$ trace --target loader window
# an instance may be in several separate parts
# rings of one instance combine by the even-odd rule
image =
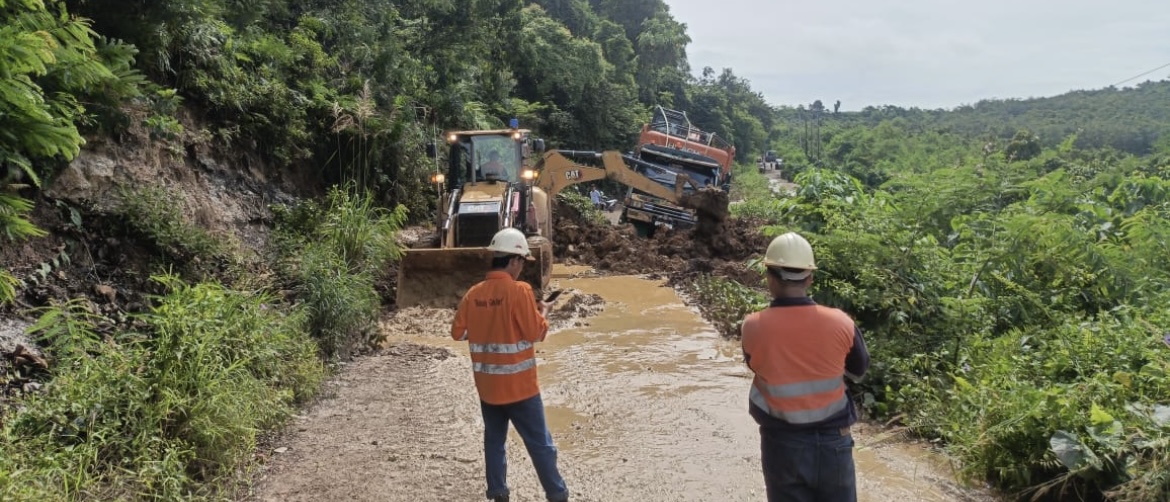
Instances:
[[[484,179],[488,176],[495,176],[499,179],[511,182],[519,181],[520,164],[518,143],[509,136],[477,136],[472,138],[473,148],[473,165],[476,170],[476,179]]]

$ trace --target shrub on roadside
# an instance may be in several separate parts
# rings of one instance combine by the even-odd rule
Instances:
[[[835,169],[804,169],[795,198],[748,200],[734,210],[773,223],[762,231],[769,236],[796,229],[813,243],[819,268],[812,293],[819,303],[841,308],[858,320],[874,358],[869,374],[857,388],[861,404],[873,415],[944,443],[970,480],[989,481],[1016,498],[1044,500],[1082,499],[1148,502],[1170,500],[1170,386],[1170,352],[1160,340],[1170,319],[1165,312],[1170,276],[1164,266],[1166,236],[1170,235],[1170,186],[1163,180],[1116,166],[1095,177],[1067,174],[1086,171],[1071,157],[1061,167],[1041,172],[1034,163],[959,165],[918,173],[902,173],[882,188],[868,186]],[[745,313],[743,286],[719,278],[698,281],[706,314],[724,332]],[[741,194],[750,191],[751,175],[739,178]]]
[[[292,207],[276,208],[277,221],[272,247],[283,279],[296,295],[296,300],[304,305],[308,316],[308,326],[327,357],[345,359],[360,346],[373,340],[372,331],[380,314],[381,301],[374,284],[388,272],[391,261],[401,257],[403,250],[396,239],[397,233],[406,220],[406,210],[402,205],[390,212],[374,206],[371,197],[354,195],[345,189],[335,188],[330,191],[324,204],[308,200]]]
[[[219,481],[230,480],[251,458],[259,431],[279,426],[291,413],[294,405],[311,397],[325,374],[313,343],[305,333],[306,314],[300,309],[280,308],[269,295],[229,290],[214,284],[185,285],[173,277],[155,278],[170,290],[151,311],[139,316],[141,330],[99,336],[102,319],[91,313],[79,302],[46,310],[32,330],[55,361],[43,393],[24,398],[17,409],[8,411],[0,428],[0,500],[103,500],[118,499],[195,500],[213,496]]]
[[[760,290],[754,289],[727,278],[715,276],[705,276],[696,280],[687,288],[707,320],[712,323],[719,332],[726,337],[739,338],[742,320],[749,314],[764,309],[768,303],[767,295]]]
[[[901,385],[893,399],[896,408],[907,411],[904,420],[922,434],[943,439],[962,462],[962,472],[972,479],[987,478],[1009,489],[1057,496],[1063,489],[1114,491],[1118,500],[1158,502],[1170,494],[1170,476],[1165,459],[1170,458],[1170,389],[1165,382],[1170,373],[1170,358],[1158,336],[1124,312],[1095,319],[1069,319],[1047,330],[1021,329],[1001,337],[978,337],[963,344],[960,368],[947,376],[937,374],[926,356],[896,362],[898,372],[918,375],[923,381],[918,385]]]

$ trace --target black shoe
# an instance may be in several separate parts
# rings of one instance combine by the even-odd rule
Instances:
[[[509,495],[503,495],[501,496],[493,497],[492,502],[509,502]]]

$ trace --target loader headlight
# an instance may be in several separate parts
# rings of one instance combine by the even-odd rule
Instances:
[[[439,173],[432,175],[431,180],[432,183],[437,184],[441,184],[445,182],[445,175],[441,174],[442,173]]]
[[[536,178],[536,171],[529,169],[524,169],[521,173],[521,178],[525,180],[532,180]]]

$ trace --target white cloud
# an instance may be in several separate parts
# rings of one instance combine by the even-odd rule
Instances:
[[[844,111],[885,104],[931,108],[947,108],[988,98],[1049,96],[1075,89],[1101,88],[1170,61],[1170,2],[1147,0],[1114,0],[1108,3],[1089,0],[987,0],[980,2],[941,0],[822,0],[815,2],[748,0],[667,0],[676,19],[687,24],[693,42],[687,51],[696,74],[706,65],[718,70],[729,66],[777,106],[841,99]],[[1167,69],[1139,80],[1169,78]]]

